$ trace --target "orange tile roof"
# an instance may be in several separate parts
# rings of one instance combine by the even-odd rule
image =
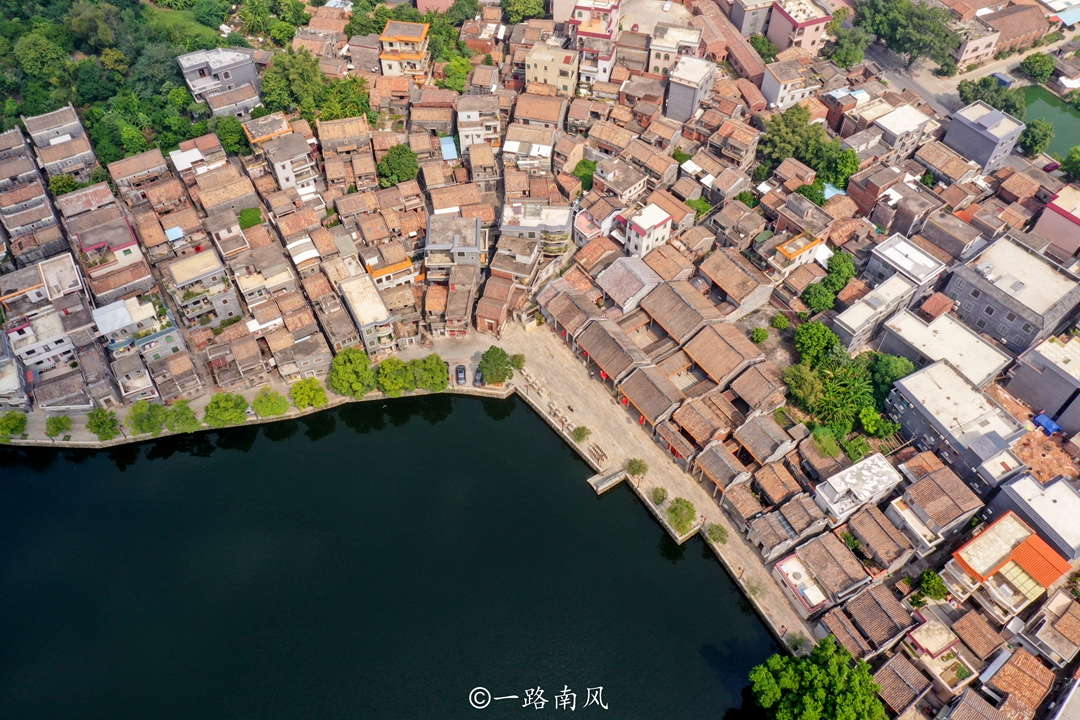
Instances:
[[[1064,559],[1036,534],[1033,534],[1011,552],[1010,559],[1014,561],[1037,582],[1045,588],[1049,587],[1071,569],[1069,562]]]

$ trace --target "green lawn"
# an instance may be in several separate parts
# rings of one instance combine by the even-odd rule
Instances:
[[[150,26],[164,31],[173,43],[189,50],[195,50],[200,48],[220,46],[223,40],[215,30],[195,21],[193,10],[170,10],[146,3],[142,5],[144,14]]]

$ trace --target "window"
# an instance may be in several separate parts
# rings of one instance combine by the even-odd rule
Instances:
[[[659,73],[659,68],[658,66],[654,66],[653,71],[655,73]]]
[[[989,306],[985,306],[983,309],[984,313],[989,316],[993,316],[994,312],[993,308]]]
[[[998,332],[1003,338],[1007,336],[1008,328],[1004,324],[1000,324],[997,329]]]
[[[228,305],[229,303],[230,302],[226,299],[223,299],[221,303],[223,305]]]
[[[133,253],[131,249],[124,249],[122,254],[124,255],[122,256],[129,256]]]
[[[986,321],[982,319],[980,319],[976,321],[976,326],[981,329],[986,327]]]
[[[970,292],[970,296],[974,298],[978,298],[981,296],[981,292],[977,289],[973,288]]]
[[[1008,312],[1006,315],[1006,321],[1011,322],[1015,320],[1016,319],[1016,315],[1012,312]]]
[[[655,59],[659,60],[661,56],[661,53],[657,52],[655,55]]]
[[[670,55],[668,54],[664,54],[664,60],[670,60]]]
[[[964,309],[969,311],[973,309],[973,305],[974,304],[969,301],[965,301],[961,304]]]

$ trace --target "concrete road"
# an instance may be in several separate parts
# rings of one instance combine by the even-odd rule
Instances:
[[[1056,43],[1013,55],[1003,60],[992,60],[974,71],[959,74],[954,77],[939,78],[933,74],[936,64],[926,60],[920,60],[910,69],[905,68],[903,59],[878,43],[873,44],[866,50],[866,56],[882,68],[882,74],[892,87],[912,90],[928,101],[939,113],[948,114],[959,108],[961,104],[956,88],[961,80],[982,78],[997,72],[1003,72],[1019,79],[1024,79],[1018,70],[1019,63],[1029,54],[1039,52],[1048,53],[1075,37],[1076,33],[1066,32],[1064,39]]]

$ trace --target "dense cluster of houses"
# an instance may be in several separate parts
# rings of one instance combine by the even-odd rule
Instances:
[[[164,402],[327,375],[335,352],[358,346],[376,362],[411,346],[480,332],[498,336],[510,321],[556,334],[672,459],[708,487],[803,617],[874,666],[883,701],[896,716],[1032,720],[1080,650],[1080,604],[1065,586],[1080,555],[1077,478],[1030,467],[1032,423],[1068,436],[1080,432],[1080,341],[1073,332],[1080,300],[1080,189],[1012,153],[1024,123],[979,101],[942,118],[917,94],[890,90],[871,62],[846,70],[818,58],[833,6],[811,0],[688,4],[678,10],[690,19],[621,31],[619,0],[554,0],[553,17],[505,26],[501,8],[486,3],[461,29],[461,40],[477,54],[463,94],[436,87],[445,65],[432,60],[427,25],[390,20],[380,35],[346,38],[347,2],[310,9],[313,19],[293,41],[319,58],[328,77],[364,76],[378,123],[363,116],[312,123],[259,109],[260,74],[273,55],[244,49],[201,50],[177,58],[189,88],[214,114],[239,118],[252,152],[231,157],[214,134],[188,140],[166,155],[156,148],[109,164],[109,180],[53,197],[47,179],[66,174],[85,184],[99,163],[73,107],[32,118],[0,137],[1,309],[0,408],[67,413],[157,399]],[[896,383],[887,404],[906,444],[888,457],[830,457],[802,425],[785,422],[783,370],[734,323],[763,307],[805,318],[804,291],[825,279],[827,260],[840,250],[853,256],[858,273],[821,317],[853,353],[869,348],[909,358],[919,370]],[[861,162],[845,190],[828,186],[822,207],[795,190],[816,181],[817,171],[792,157],[754,181],[765,117],[799,104]],[[1053,25],[1040,5],[945,3],[965,38],[956,58],[966,64],[1040,36]],[[420,164],[417,178],[383,187],[378,165],[395,146],[408,146]],[[950,595],[936,601],[895,580],[914,569],[938,569]],[[1035,412],[1016,418],[987,393],[1001,380]],[[745,37],[765,33],[781,52],[766,65]],[[1060,61],[1055,83],[1080,82],[1070,60]],[[1058,708],[1076,714],[1071,685]],[[584,160],[596,164],[591,178],[574,172]]]

